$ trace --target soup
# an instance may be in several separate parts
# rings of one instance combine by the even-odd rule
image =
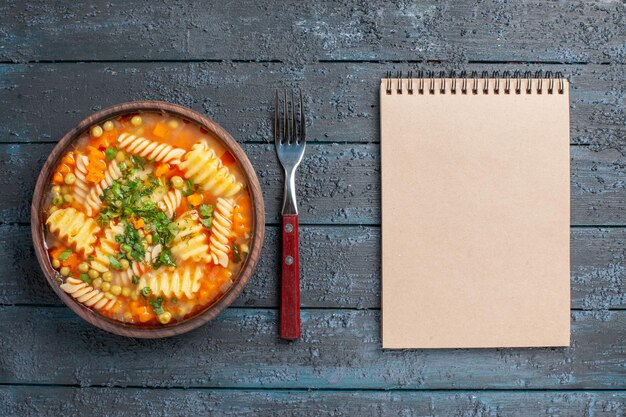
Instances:
[[[200,126],[167,113],[144,112],[121,116],[90,128],[62,158],[52,177],[45,205],[45,238],[51,264],[55,270],[60,288],[78,302],[111,319],[140,326],[159,326],[178,322],[199,312],[219,299],[233,284],[248,254],[251,236],[252,216],[251,200],[245,178],[237,161],[221,142]]]

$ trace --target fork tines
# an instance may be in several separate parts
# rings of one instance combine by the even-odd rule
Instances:
[[[292,90],[289,95],[287,90],[284,91],[284,98],[281,105],[280,95],[277,89],[275,97],[275,108],[274,127],[275,145],[297,145],[304,144],[306,139],[306,127],[304,107],[302,92],[299,92],[299,107],[296,112],[296,101]]]

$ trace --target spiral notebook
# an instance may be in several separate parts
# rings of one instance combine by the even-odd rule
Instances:
[[[570,333],[569,192],[569,84],[562,76],[496,76],[412,78],[389,77],[382,79],[380,87],[382,176],[382,339],[384,348],[458,348],[568,346]]]

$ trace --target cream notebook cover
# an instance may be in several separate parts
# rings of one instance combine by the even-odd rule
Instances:
[[[568,346],[570,331],[570,289],[569,232],[570,221],[569,120],[569,85],[565,79],[479,79],[414,79],[382,79],[380,90],[381,112],[382,192],[382,332],[383,348],[456,348]]]

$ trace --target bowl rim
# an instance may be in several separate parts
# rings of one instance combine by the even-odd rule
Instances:
[[[206,323],[216,317],[237,298],[247,283],[259,260],[264,237],[265,223],[264,201],[257,175],[248,157],[237,141],[215,121],[195,111],[181,105],[160,101],[132,101],[111,106],[94,113],[85,118],[65,134],[55,146],[46,160],[39,174],[31,203],[31,231],[35,253],[39,264],[49,285],[61,300],[80,317],[98,328],[121,336],[139,338],[160,338],[174,336],[188,332]],[[250,251],[233,285],[219,299],[191,318],[169,325],[150,327],[141,327],[128,324],[105,317],[75,300],[60,288],[46,250],[44,240],[44,231],[45,217],[43,213],[43,207],[46,186],[50,181],[52,173],[60,158],[77,138],[90,127],[120,115],[140,111],[166,112],[197,123],[221,140],[227,149],[234,154],[246,178],[254,212],[252,237]]]

